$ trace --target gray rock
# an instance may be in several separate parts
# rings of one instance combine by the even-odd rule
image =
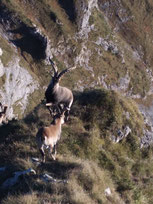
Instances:
[[[28,169],[24,171],[15,172],[13,177],[9,178],[2,184],[1,188],[6,189],[11,187],[17,183],[20,176],[23,175],[28,174],[26,173],[31,173],[36,174],[35,170],[34,170],[31,168]]]
[[[45,182],[58,183],[68,183],[68,181],[66,180],[62,180],[53,178],[53,177],[46,173],[40,176],[40,178]]]
[[[117,132],[117,134],[116,138],[115,143],[117,143],[122,140],[122,139],[126,137],[131,133],[131,128],[130,130],[129,126],[126,126],[123,131],[119,129]],[[114,142],[114,139],[113,140]]]

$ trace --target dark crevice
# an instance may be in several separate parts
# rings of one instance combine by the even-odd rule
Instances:
[[[57,18],[56,15],[52,12],[50,12],[50,17],[53,22],[56,23]]]
[[[23,52],[26,52],[32,56],[34,60],[41,60],[46,58],[46,52],[47,42],[46,38],[36,31],[36,28],[30,27],[24,24],[18,17],[8,10],[6,6],[0,3],[0,23],[3,27],[4,31],[5,30],[8,37],[10,41],[11,42],[17,47],[21,49],[21,53],[24,57]]]
[[[45,59],[46,57],[46,51],[47,43],[47,39],[41,35],[39,34],[41,33],[36,32],[36,29],[32,27],[29,27],[22,23],[19,28],[18,28],[14,30],[11,30],[7,31],[10,32],[15,35],[17,34],[21,36],[20,38],[16,39],[10,40],[14,45],[21,49],[21,53],[26,52],[31,55],[34,59],[38,60]]]
[[[70,20],[70,21],[75,22],[76,18],[75,5],[74,0],[58,0],[58,2],[65,11],[68,16]]]

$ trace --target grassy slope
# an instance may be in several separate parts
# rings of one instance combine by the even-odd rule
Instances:
[[[137,135],[141,135],[143,124],[141,116],[134,103],[130,100],[123,97],[116,93],[103,90],[94,90],[75,94],[75,101],[72,108],[69,122],[63,126],[62,137],[58,146],[58,161],[54,162],[48,157],[46,164],[39,166],[35,166],[31,161],[31,157],[41,157],[36,146],[35,135],[39,127],[49,124],[51,120],[47,110],[45,108],[44,104],[40,104],[36,109],[23,120],[19,121],[13,121],[0,129],[2,134],[0,147],[1,151],[1,155],[0,162],[2,166],[10,166],[12,170],[8,170],[1,178],[1,184],[6,178],[11,176],[11,172],[16,171],[23,170],[31,167],[36,170],[37,174],[48,173],[55,178],[62,179],[68,179],[68,184],[46,184],[40,180],[39,176],[26,176],[22,177],[19,183],[9,190],[9,196],[7,196],[7,191],[1,191],[1,195],[2,203],[17,203],[22,202],[27,203],[31,201],[24,201],[24,199],[32,199],[31,203],[45,200],[49,200],[56,203],[60,201],[63,203],[84,203],[84,199],[91,203],[122,203],[121,199],[128,202],[142,202],[144,200],[148,201],[152,199],[150,193],[152,189],[149,180],[152,170],[151,150],[139,151],[139,139]],[[128,137],[118,144],[114,144],[110,139],[110,135],[115,134],[118,128],[128,124],[133,131]],[[112,196],[106,197],[104,192],[109,186],[112,192]],[[127,120],[123,112],[129,112],[130,118]],[[147,182],[148,186],[144,188]]]
[[[110,3],[110,7],[103,10],[103,11],[108,18],[111,23],[112,28],[118,28],[117,34],[118,46],[122,46],[120,47],[124,50],[125,63],[121,68],[121,64],[118,66],[120,67],[117,72],[125,69],[129,72],[131,80],[129,89],[133,86],[132,90],[133,94],[139,93],[143,98],[149,88],[150,83],[145,71],[146,68],[152,70],[152,45],[153,35],[151,27],[152,27],[152,16],[151,11],[153,4],[150,0],[146,0],[142,2],[138,1],[133,2],[129,0],[129,1],[122,0],[119,4],[118,1],[114,1],[114,3]],[[142,60],[137,60],[132,56],[133,51],[137,51],[141,59]],[[98,1],[104,5],[107,1]]]

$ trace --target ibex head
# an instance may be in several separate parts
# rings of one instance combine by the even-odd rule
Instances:
[[[50,57],[49,60],[53,69],[54,75],[53,73],[52,80],[53,86],[57,84],[57,82],[58,84],[60,80],[64,74],[76,68],[76,66],[69,68],[65,69],[59,73],[58,70],[57,66],[56,65],[51,59]]]
[[[61,112],[56,114],[55,116],[54,114],[53,121],[54,125],[55,124],[57,119],[61,119],[61,124],[64,124],[65,122],[65,113],[67,110],[67,108],[63,108],[65,109],[61,110]]]

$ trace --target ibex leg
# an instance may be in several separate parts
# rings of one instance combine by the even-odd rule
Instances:
[[[67,122],[69,117],[70,107],[68,107],[70,106],[66,107],[65,118],[65,122]]]
[[[53,148],[53,152],[51,153],[53,153],[55,158],[56,158],[56,152],[57,154],[56,147],[57,144],[55,144]]]
[[[53,160],[56,160],[56,156],[55,152],[54,154],[53,156],[53,151],[56,152],[57,151],[53,149],[55,148],[51,145],[50,146],[50,154]]]
[[[53,112],[52,107],[53,106],[52,103],[46,103],[46,107],[47,107],[50,113],[51,117],[53,116]]]
[[[67,110],[65,113],[65,122],[67,122],[69,118],[69,112],[71,111]]]
[[[58,114],[61,114],[64,107],[64,105],[62,104],[58,104],[57,107]]]
[[[58,105],[54,104],[56,105],[49,106],[47,107],[50,113],[51,117],[55,116],[57,114],[61,113],[61,110]]]
[[[55,115],[60,113],[60,110],[58,105],[54,105],[53,108],[53,113],[54,117]]]
[[[48,108],[49,111],[51,116],[53,116],[53,112],[51,107]]]
[[[41,154],[43,158],[42,162],[44,163],[45,161],[45,153],[43,147],[43,146],[39,149]]]
[[[71,100],[71,102],[69,104],[65,105],[65,107],[67,110],[65,113],[65,122],[67,122],[69,117],[70,108],[73,102],[73,100]]]

